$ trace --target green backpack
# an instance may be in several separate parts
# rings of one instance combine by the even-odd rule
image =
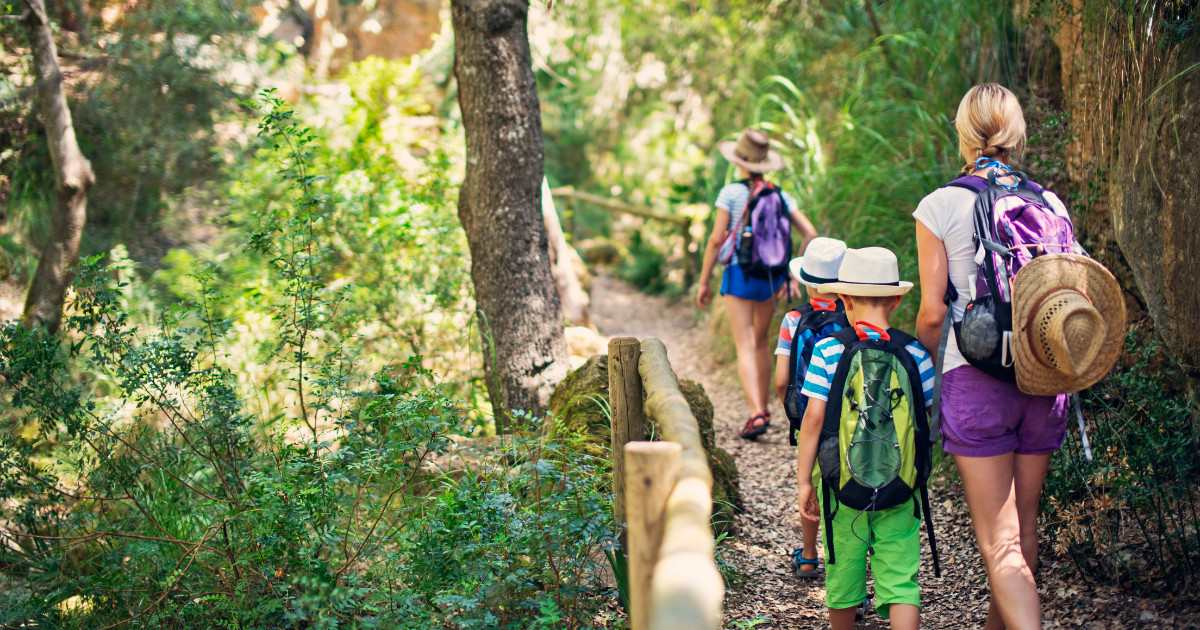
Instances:
[[[822,478],[823,510],[829,564],[836,563],[831,524],[836,510],[831,501],[868,514],[900,505],[914,497],[914,515],[919,519],[923,513],[929,538],[935,572],[940,578],[940,572],[928,499],[927,482],[931,471],[932,445],[918,365],[906,348],[915,338],[899,330],[888,329],[888,339],[862,339],[852,326],[830,335],[845,347],[832,379],[823,427],[818,444],[818,461]],[[867,541],[869,552],[873,552],[871,541]]]

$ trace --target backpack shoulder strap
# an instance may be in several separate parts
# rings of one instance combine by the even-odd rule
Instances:
[[[892,343],[897,345],[898,348],[902,349],[915,340],[915,337],[901,330],[893,328],[889,328],[887,332]]]
[[[838,430],[840,422],[845,383],[848,377],[850,363],[849,359],[855,350],[854,345],[859,342],[857,332],[854,328],[850,327],[838,331],[827,337],[835,339],[844,346],[840,360],[830,376],[830,389],[823,426],[823,431],[835,434]]]
[[[795,383],[798,377],[797,370],[797,359],[801,357],[803,353],[799,339],[801,332],[804,328],[805,320],[809,314],[813,312],[811,305],[806,303],[789,311],[789,315],[794,313],[799,316],[796,329],[792,336],[791,349],[789,355],[789,383]]]
[[[911,383],[914,397],[918,397],[920,404],[913,412],[925,419],[925,409],[927,405],[921,380],[919,368],[915,358],[909,353],[907,346],[916,340],[913,336],[901,330],[889,328],[888,332],[890,339],[884,346],[897,357],[909,376]]]
[[[847,327],[834,333],[829,336],[836,339],[845,346],[847,351],[853,343],[859,341],[857,331],[852,327]]]
[[[990,186],[989,182],[983,178],[970,175],[965,175],[950,182],[943,187],[958,187],[973,191],[978,194],[989,188]]]

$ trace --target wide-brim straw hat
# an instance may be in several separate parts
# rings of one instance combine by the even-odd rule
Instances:
[[[779,152],[770,147],[770,139],[768,133],[762,130],[746,128],[741,134],[737,141],[727,141],[719,142],[717,146],[722,155],[730,162],[752,173],[764,173],[782,170],[785,166],[784,160]]]
[[[817,289],[823,293],[834,293],[853,296],[880,297],[903,295],[911,289],[914,284],[899,280],[898,262],[895,254],[886,248],[878,247],[870,247],[859,249],[847,249],[839,269],[837,282],[822,284]]]
[[[805,250],[804,256],[795,258],[789,262],[789,270],[792,276],[800,283],[815,288],[822,284],[836,282],[841,263],[847,248],[843,241],[827,237],[816,237],[810,241]]]
[[[1077,392],[1094,384],[1110,372],[1122,352],[1126,320],[1125,304],[1119,284],[1110,272],[1093,259],[1077,254],[1051,254],[1037,257],[1020,269],[1013,281],[1013,317],[1015,369],[1019,390],[1032,395],[1052,395]]]

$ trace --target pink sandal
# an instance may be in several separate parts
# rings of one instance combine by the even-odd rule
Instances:
[[[754,441],[761,435],[767,432],[770,421],[770,412],[762,412],[758,414],[752,415],[738,435],[744,439]],[[761,420],[761,425],[755,423]]]

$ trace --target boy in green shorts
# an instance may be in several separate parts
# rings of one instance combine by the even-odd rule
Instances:
[[[889,317],[912,283],[900,282],[895,254],[881,247],[847,251],[838,274],[839,282],[820,285],[821,292],[838,294],[853,317],[853,327],[826,338],[815,346],[802,391],[809,399],[798,436],[799,502],[803,517],[814,522],[826,516],[826,601],[833,630],[848,630],[854,627],[855,609],[866,596],[866,571],[868,554],[875,581],[876,609],[897,630],[914,630],[919,627],[920,603],[917,575],[920,562],[919,520],[914,502],[928,475],[928,427],[923,414],[932,395],[934,368],[930,354],[907,334],[889,327]],[[849,478],[859,482],[884,469],[889,476],[873,487],[901,488],[893,505],[877,510],[875,497],[865,510],[854,509],[838,500],[852,496],[846,489],[830,489],[828,464],[835,480]],[[817,460],[820,445],[823,484],[821,508],[809,473]],[[867,361],[881,358],[903,368],[867,375]],[[877,426],[880,410],[863,411],[881,401],[888,426]],[[834,436],[825,431],[827,411],[833,413]],[[889,380],[882,388],[873,380],[878,373],[886,373]],[[855,368],[862,370],[857,381],[848,378]],[[883,442],[884,448],[874,449],[866,442]],[[878,433],[896,444],[876,439]],[[850,455],[845,443],[858,450]],[[889,494],[876,489],[875,496]]]

